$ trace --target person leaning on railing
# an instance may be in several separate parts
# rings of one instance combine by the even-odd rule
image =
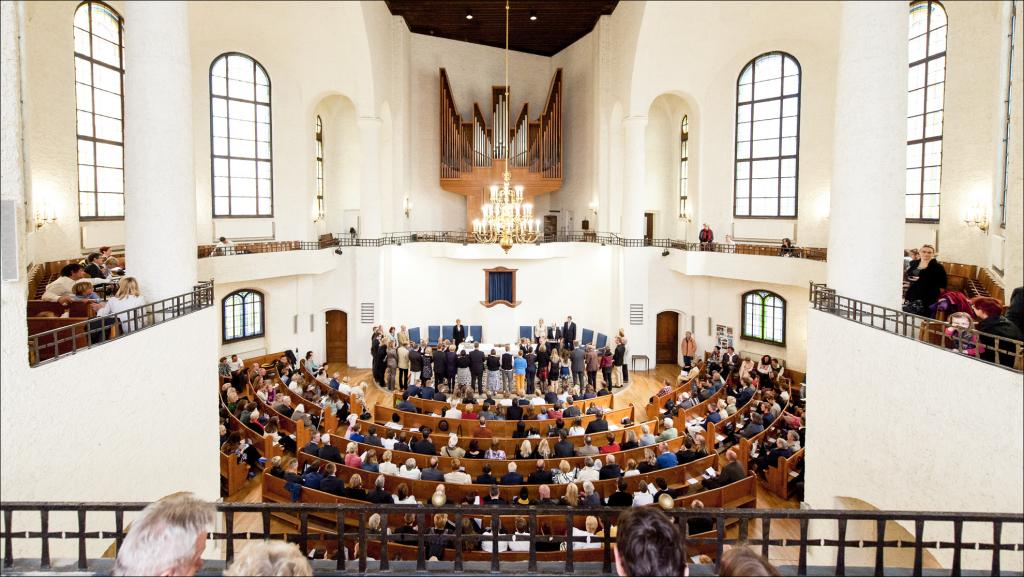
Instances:
[[[1002,306],[999,301],[991,297],[976,297],[971,300],[972,308],[979,321],[975,328],[980,333],[978,337],[980,348],[979,357],[983,360],[995,363],[1008,367],[1014,366],[1018,349],[1016,344],[1008,341],[1019,341],[1024,340],[1020,330],[1002,314]]]

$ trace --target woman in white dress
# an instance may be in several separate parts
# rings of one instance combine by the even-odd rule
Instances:
[[[141,296],[137,280],[133,277],[124,277],[120,282],[116,295],[108,300],[106,304],[96,314],[101,317],[112,315],[117,315],[117,320],[120,325],[120,333],[125,334],[141,328],[145,325],[142,311],[126,312],[146,304],[145,299]]]

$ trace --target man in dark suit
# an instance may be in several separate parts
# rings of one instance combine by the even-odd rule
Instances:
[[[475,484],[482,485],[493,485],[497,483],[497,479],[491,474],[491,469],[490,465],[485,464],[482,470],[482,474],[477,476],[475,480]]]
[[[380,504],[395,504],[392,495],[384,489],[385,483],[385,478],[383,475],[379,475],[376,480],[374,489],[368,493],[367,498],[371,503]]]
[[[522,419],[524,414],[524,410],[522,405],[517,402],[518,399],[513,399],[512,403],[506,410],[506,420],[513,421],[517,421]]]
[[[394,451],[403,452],[411,452],[411,448],[408,442],[408,434],[404,431],[399,433],[398,441],[394,444]]]
[[[579,341],[575,340],[572,344],[574,348],[572,349],[571,358],[571,372],[574,385],[578,385],[582,387],[585,385],[584,374],[585,376],[585,366],[586,352],[580,345]]]
[[[720,487],[742,480],[747,476],[742,465],[737,460],[737,455],[734,450],[730,449],[725,454],[727,463],[721,470],[718,476],[714,478],[705,480],[702,486],[706,489],[711,489]]]
[[[579,407],[574,404],[570,403],[565,408],[562,413],[562,419],[568,419],[573,418],[581,416],[582,412]]]
[[[593,434],[601,432],[605,432],[609,430],[608,423],[603,414],[598,414],[594,420],[589,423],[586,429],[586,434]]]
[[[556,443],[553,449],[556,457],[564,458],[575,456],[575,449],[573,444],[568,439],[568,431],[564,430],[559,432],[559,436],[560,440]]]
[[[536,465],[536,470],[530,473],[527,480],[527,484],[548,484],[553,482],[553,477],[551,471],[546,466],[544,459],[538,459]]]
[[[419,398],[426,400],[433,400],[435,392],[435,390],[431,383],[428,382],[426,386],[421,387],[418,394]]]
[[[433,357],[433,373],[435,382],[440,383],[447,379],[447,374],[446,355],[445,350],[439,346],[434,350]]]
[[[501,477],[500,483],[503,485],[519,485],[523,484],[523,476],[517,472],[517,463],[511,460],[508,464],[508,472]]]
[[[330,436],[326,433],[321,437],[323,444],[319,451],[319,458],[336,463],[344,462],[339,450],[330,443]]]
[[[479,343],[474,343],[474,349],[469,352],[471,379],[471,385],[478,394],[483,394],[483,375],[486,357],[485,353],[479,349]]]
[[[547,328],[547,339],[551,344],[552,346],[562,339],[562,329],[553,323]]]
[[[370,426],[367,435],[364,440],[364,444],[372,445],[378,447],[383,447],[381,438],[378,435],[378,430],[376,426]]]
[[[561,335],[564,347],[573,350],[574,342],[576,339],[576,325],[573,321],[571,316],[568,316],[567,319],[562,328]]]
[[[608,454],[606,457],[606,462],[599,471],[599,476],[600,480],[613,479],[620,477],[623,473],[620,466],[615,461],[614,455]]]
[[[426,455],[436,455],[436,450],[433,444],[430,440],[429,437],[431,430],[427,427],[423,427],[421,430],[422,436],[413,443],[411,448],[413,452]]]
[[[412,345],[408,353],[410,377],[410,382],[418,382],[423,368],[423,356],[418,346]],[[401,389],[405,389],[408,384],[404,382],[399,384]]]
[[[417,412],[417,406],[408,400],[409,396],[409,391],[407,390],[403,395],[402,400],[396,405],[396,409],[401,410],[399,411],[413,412],[413,413]]]
[[[466,339],[466,327],[461,324],[461,320],[457,319],[454,327],[453,328],[453,339],[455,343],[457,349]]]
[[[325,476],[320,482],[319,490],[338,496],[342,495],[345,487],[345,483],[336,477],[336,465],[333,463],[328,463],[325,467]]]
[[[482,500],[484,505],[504,505],[508,504],[500,497],[500,490],[496,484],[492,484],[489,491],[488,497]]]
[[[438,468],[438,461],[437,457],[430,457],[429,466],[421,469],[421,474],[420,479],[426,481],[437,481],[444,482],[444,475]]]

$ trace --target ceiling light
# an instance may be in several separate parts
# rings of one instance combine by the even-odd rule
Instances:
[[[536,11],[531,11],[529,17],[530,21],[536,21],[538,17]]]
[[[465,18],[468,20],[472,20],[473,18],[473,14],[471,10],[467,10],[466,13]]]

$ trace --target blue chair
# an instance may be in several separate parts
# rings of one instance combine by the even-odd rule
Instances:
[[[428,327],[428,344],[433,347],[437,345],[440,339],[441,330],[440,326],[433,325]]]
[[[533,327],[529,326],[519,326],[519,338],[526,338],[532,340],[533,336]]]
[[[582,337],[581,344],[584,345],[590,344],[593,340],[594,334],[594,330],[584,328],[582,331]]]
[[[441,335],[443,340],[449,340],[449,341],[453,340],[453,331],[454,325],[446,325],[441,327]]]
[[[473,325],[469,327],[469,335],[472,336],[474,342],[482,342],[482,325]]]
[[[408,329],[409,336],[411,341],[418,344],[420,341],[420,328],[418,327]]]
[[[607,345],[608,336],[600,333],[597,335],[596,348],[603,348]]]

